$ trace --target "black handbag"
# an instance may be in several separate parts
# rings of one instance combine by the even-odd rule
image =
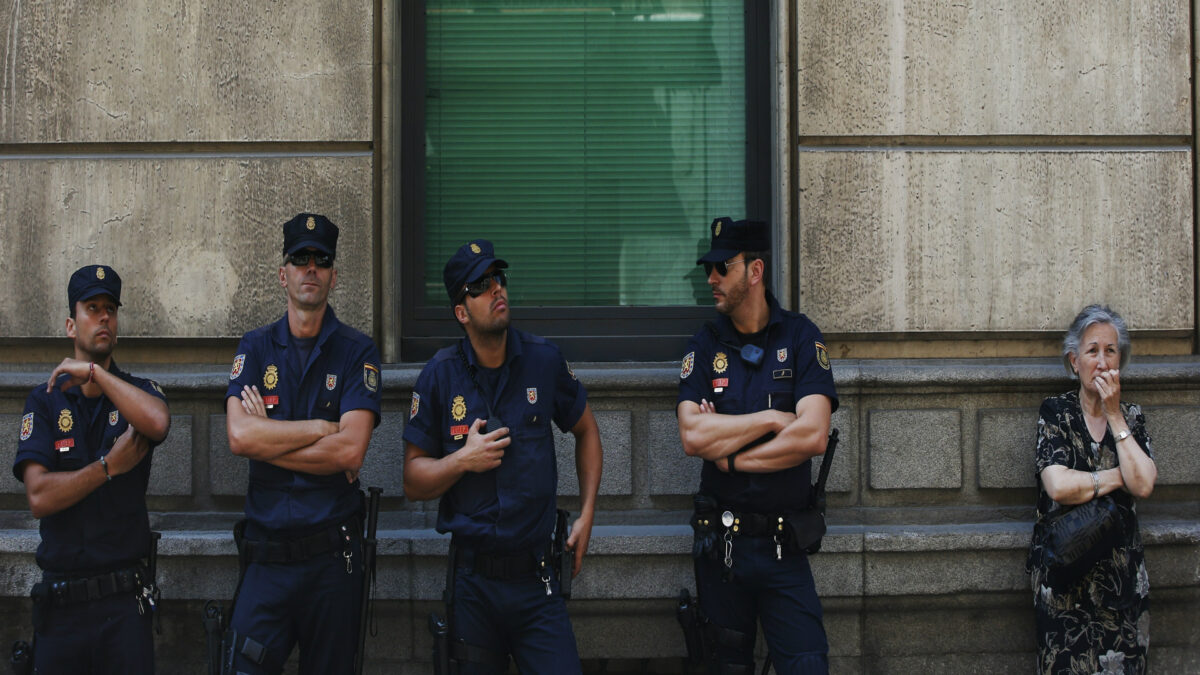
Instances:
[[[1073,507],[1064,507],[1039,519],[1034,528],[1033,542],[1039,546],[1040,567],[1046,570],[1048,586],[1060,591],[1068,589],[1077,583],[1100,561],[1110,556],[1115,548],[1126,538],[1128,529],[1123,511],[1110,494]]]

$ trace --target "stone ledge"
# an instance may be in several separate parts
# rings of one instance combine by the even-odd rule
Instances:
[[[841,392],[852,393],[859,389],[905,387],[924,390],[931,388],[969,388],[974,391],[985,391],[1018,389],[1057,390],[1062,388],[1065,376],[1060,360],[1051,358],[988,359],[844,359],[835,361],[835,382]],[[678,364],[649,362],[634,364],[573,363],[573,370],[591,391],[604,392],[635,390],[676,391],[678,379]],[[154,379],[166,389],[191,393],[223,392],[228,382],[228,369],[209,365],[184,365],[176,366],[125,364],[134,374]],[[1200,378],[1200,356],[1138,357],[1128,365],[1122,378],[1134,388],[1144,385],[1184,384],[1193,387]],[[15,390],[23,396],[33,387],[43,382],[52,365],[12,364],[0,370],[0,396]],[[382,372],[385,394],[411,390],[424,364],[385,364]]]

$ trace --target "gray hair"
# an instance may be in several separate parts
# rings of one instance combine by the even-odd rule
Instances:
[[[1093,304],[1086,307],[1075,317],[1063,339],[1062,360],[1065,368],[1073,377],[1077,376],[1071,366],[1070,356],[1074,354],[1078,357],[1080,342],[1084,333],[1094,324],[1108,324],[1114,327],[1117,333],[1118,347],[1120,356],[1119,367],[1124,368],[1130,358],[1131,346],[1128,330],[1124,319],[1115,311],[1105,305]]]

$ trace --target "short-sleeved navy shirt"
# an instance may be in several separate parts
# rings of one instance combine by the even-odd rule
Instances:
[[[509,327],[506,355],[490,407],[499,420],[488,419],[488,407],[466,364],[479,368],[474,350],[465,336],[457,345],[441,349],[424,368],[417,381],[403,438],[436,459],[463,448],[470,426],[476,418],[488,420],[489,430],[507,425],[512,439],[498,468],[484,473],[466,473],[444,494],[440,502],[437,531],[452,532],[459,541],[482,550],[514,552],[536,548],[548,540],[553,529],[557,487],[557,469],[551,420],[564,432],[576,426],[586,407],[586,393],[556,346],[546,340]],[[478,381],[485,382],[482,371]]]
[[[159,444],[151,442],[151,452],[129,472],[116,476],[69,508],[40,519],[41,542],[36,555],[37,564],[48,573],[70,576],[86,576],[128,567],[149,555],[151,538],[145,499],[154,447]],[[130,424],[105,395],[89,400],[78,386],[63,391],[56,387],[49,394],[41,384],[28,396],[22,419],[18,447],[13,466],[15,478],[24,481],[22,462],[33,461],[54,472],[80,470],[108,453]],[[162,389],[151,380],[135,377],[119,369],[114,361],[110,363],[109,373],[164,401]]]
[[[794,412],[796,403],[805,396],[819,393],[828,396],[835,412],[838,404],[831,368],[822,335],[816,325],[804,315],[784,310],[768,291],[769,318],[763,341],[765,352],[762,363],[756,367],[746,363],[738,356],[742,341],[729,318],[721,314],[713,323],[717,336],[706,326],[691,338],[681,366],[678,402],[689,401],[699,404],[702,398],[714,403],[718,414],[746,414],[768,409]],[[775,473],[724,473],[713,462],[704,461],[700,490],[714,496],[722,506],[763,513],[796,511],[808,505],[811,489],[811,461]]]
[[[275,322],[245,334],[235,356],[226,397],[238,397],[245,386],[256,385],[266,404],[268,417],[279,420],[322,419],[337,422],[344,413],[361,408],[375,413],[375,426],[380,422],[381,402],[380,355],[372,339],[338,320],[332,307],[327,307],[317,339],[306,363],[300,363],[299,350],[290,344],[287,314]],[[257,527],[279,536],[300,536],[349,519],[361,508],[361,498],[357,481],[351,485],[342,472],[325,476],[287,470],[265,462],[250,460],[249,481],[245,512],[248,520]]]

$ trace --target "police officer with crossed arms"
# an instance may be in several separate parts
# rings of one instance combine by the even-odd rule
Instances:
[[[710,250],[696,262],[704,266],[718,316],[693,336],[682,360],[677,415],[684,452],[704,459],[693,527],[696,532],[695,578],[714,673],[752,673],[756,625],[760,620],[776,673],[827,673],[827,645],[821,607],[806,554],[790,527],[810,503],[812,456],[824,454],[833,412],[839,404],[821,331],[805,316],[784,310],[766,287],[770,239],[766,223],[718,218],[711,224]]]

